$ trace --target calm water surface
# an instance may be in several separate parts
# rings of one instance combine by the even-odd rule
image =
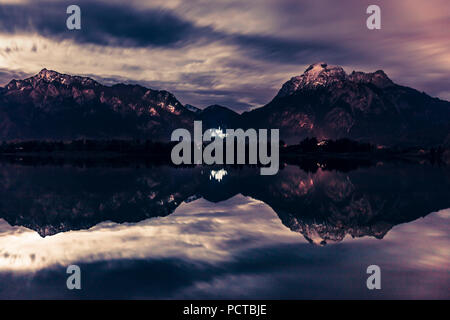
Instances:
[[[277,176],[261,177],[257,168],[210,168],[202,167],[177,169],[166,166],[135,167],[72,166],[0,164],[0,299],[79,298],[225,299],[368,298],[449,298],[450,236],[450,169],[428,165],[390,164],[380,163],[375,166],[342,171],[324,169],[319,163],[316,169],[301,169],[295,166],[286,166]],[[82,291],[69,291],[66,287],[66,267],[72,264],[80,265],[82,272]],[[371,264],[380,265],[382,273],[382,290],[369,291],[366,286],[366,268]]]

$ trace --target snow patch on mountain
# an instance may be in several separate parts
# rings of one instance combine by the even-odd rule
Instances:
[[[285,83],[280,91],[276,97],[281,97],[288,96],[294,93],[299,90],[309,88],[316,88],[322,86],[326,86],[336,82],[342,81],[347,79],[347,76],[345,72],[342,67],[336,66],[331,66],[323,62],[319,62],[309,66],[302,75],[291,78],[291,80]]]
[[[280,98],[291,95],[302,90],[315,89],[319,87],[324,87],[347,81],[357,83],[371,84],[380,88],[384,88],[389,86],[393,86],[394,84],[385,73],[381,70],[371,73],[358,72],[354,71],[349,75],[347,75],[343,68],[339,66],[332,66],[323,62],[319,62],[309,66],[302,75],[294,77],[284,84],[276,97]]]

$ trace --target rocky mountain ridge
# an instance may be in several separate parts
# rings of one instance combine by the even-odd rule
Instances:
[[[90,78],[68,75],[45,69],[34,76],[23,80],[13,80],[0,90],[0,140],[53,139],[57,140],[87,138],[99,139],[118,138],[138,138],[168,141],[173,130],[177,128],[191,129],[194,120],[203,120],[208,127],[235,128],[279,128],[281,138],[289,143],[297,143],[305,138],[314,136],[320,139],[330,139],[347,138],[385,145],[410,144],[428,146],[442,144],[450,131],[450,103],[429,96],[416,90],[396,84],[381,70],[371,73],[358,72],[346,73],[343,68],[321,62],[310,65],[303,74],[292,78],[284,84],[273,100],[266,105],[240,115],[225,107],[214,105],[202,110],[190,105],[183,106],[171,92],[154,90],[137,85],[118,84],[111,86],[105,86]]]

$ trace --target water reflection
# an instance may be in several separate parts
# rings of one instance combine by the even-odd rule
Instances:
[[[213,263],[218,263],[231,259],[237,252],[271,245],[276,238],[278,243],[303,242],[296,234],[287,231],[271,208],[259,201],[240,195],[218,204],[201,199],[188,203],[181,204],[172,215],[162,218],[152,218],[136,223],[122,223],[104,222],[86,230],[67,232],[42,238],[36,232],[23,227],[11,227],[4,220],[0,220],[0,257],[0,269],[19,271],[35,270],[58,265],[68,265],[76,261],[91,262],[120,259],[172,258]]]
[[[179,169],[163,166],[148,168],[116,167],[83,168],[68,166],[22,166],[3,164],[0,171],[0,298],[62,297],[123,298],[335,298],[357,297],[412,298],[448,297],[449,237],[448,232],[450,213],[448,192],[450,185],[450,175],[446,169],[423,165],[379,165],[344,172],[319,168],[314,171],[305,171],[295,166],[287,166],[276,176],[260,176],[258,168],[216,168],[213,180],[209,168],[198,167]],[[86,270],[85,290],[81,292],[66,292],[64,267],[74,262]],[[383,293],[368,292],[365,286],[365,269],[371,263],[383,267]]]
[[[211,170],[210,173],[210,180],[214,179],[220,182],[224,177],[225,176],[226,176],[228,172],[226,170],[222,169],[218,170]]]
[[[360,169],[348,172],[330,171],[319,169],[315,172],[304,171],[294,166],[287,166],[275,176],[260,176],[258,168],[224,169],[211,170],[201,167],[178,169],[165,166],[137,169],[128,167],[114,168],[35,167],[3,165],[0,169],[0,217],[13,226],[22,226],[35,230],[42,236],[73,230],[87,229],[105,221],[120,223],[141,221],[153,217],[162,217],[172,214],[180,204],[199,198],[203,198],[212,202],[220,202],[241,194],[263,202],[273,208],[283,224],[293,231],[301,233],[308,241],[318,244],[341,241],[347,234],[353,237],[371,236],[382,239],[394,225],[411,221],[435,211],[450,207],[448,192],[450,188],[450,175],[448,170],[430,166],[387,165]]]

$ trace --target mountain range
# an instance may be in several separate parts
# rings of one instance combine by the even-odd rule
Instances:
[[[118,223],[133,223],[156,217],[163,217],[172,214],[181,204],[203,198],[213,203],[225,201],[240,194],[262,201],[273,209],[283,224],[291,230],[300,233],[310,242],[320,244],[342,241],[346,236],[357,237],[369,236],[381,239],[396,225],[414,220],[450,206],[448,192],[450,185],[450,175],[437,166],[423,165],[419,171],[415,165],[396,166],[391,164],[379,165],[346,172],[338,170],[319,170],[315,173],[304,171],[295,166],[287,166],[275,176],[261,176],[256,168],[227,168],[226,176],[219,182],[210,167],[201,166],[179,169],[163,166],[157,166],[136,170],[134,166],[114,167],[110,168],[103,166],[98,167],[46,166],[3,164],[0,168],[0,218],[12,225],[24,226],[37,231],[42,237],[72,230],[88,229],[104,221],[112,221]],[[242,212],[253,209],[241,207]]]
[[[65,140],[85,138],[98,139],[129,139],[133,138],[169,141],[173,130],[179,128],[192,129],[194,120],[203,120],[203,128],[257,128],[280,129],[280,138],[289,143],[297,143],[307,137],[322,139],[350,138],[356,140],[386,145],[410,144],[426,146],[443,144],[450,132],[450,102],[431,97],[422,92],[396,84],[381,70],[372,73],[354,72],[347,74],[342,67],[329,65],[325,63],[315,63],[308,67],[302,75],[294,77],[285,83],[274,98],[267,105],[239,114],[224,106],[214,105],[202,110],[190,105],[184,105],[170,92],[149,89],[139,85],[117,84],[109,87],[87,77],[72,76],[45,69],[34,76],[23,80],[13,80],[0,90],[0,140]]]

